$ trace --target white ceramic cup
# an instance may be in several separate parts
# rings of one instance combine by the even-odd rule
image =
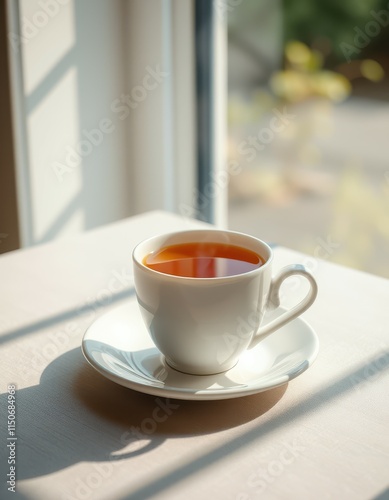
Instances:
[[[276,276],[272,277],[273,251],[266,243],[252,236],[225,230],[208,229],[186,231],[156,236],[146,240],[137,245],[133,252],[135,290],[142,315],[152,339],[171,367],[183,372],[198,375],[214,374],[228,370],[236,364],[242,352],[246,349],[254,346],[265,337],[295,318],[311,306],[317,296],[317,284],[311,273],[301,264],[289,265],[280,270]],[[146,266],[143,261],[146,256],[166,246],[195,242],[205,242],[226,243],[248,249],[260,255],[266,261],[262,266],[248,272],[227,277],[191,278],[161,273]],[[268,324],[261,326],[261,322],[267,308],[276,308],[280,306],[279,292],[282,282],[292,275],[301,275],[307,279],[310,285],[308,292],[304,299]]]

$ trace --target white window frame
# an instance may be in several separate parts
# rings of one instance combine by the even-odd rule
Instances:
[[[130,90],[139,84],[139,78],[147,66],[158,65],[171,76],[142,106],[128,123],[127,136],[127,167],[130,172],[131,182],[128,188],[128,194],[132,199],[132,210],[134,214],[155,209],[160,209],[188,216],[199,217],[197,202],[202,187],[198,185],[196,77],[195,0],[126,0],[123,4],[125,31],[124,40],[126,57],[125,66],[126,85]],[[212,198],[212,212],[208,220],[222,227],[227,225],[228,186],[217,183],[220,172],[226,171],[227,34],[226,19],[215,10],[212,19],[212,40],[209,49],[213,52],[212,103],[212,138],[209,168],[211,172],[210,178],[216,183],[204,195]],[[9,48],[12,97],[13,123],[15,145],[17,192],[21,246],[34,245],[33,226],[31,215],[31,191],[29,183],[29,149],[23,91],[23,70],[20,51],[16,52]],[[9,31],[20,35],[19,0],[7,0],[7,11]],[[154,39],[150,41],[150,33],[155,33]]]

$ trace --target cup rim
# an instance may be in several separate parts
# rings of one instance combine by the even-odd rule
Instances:
[[[132,259],[134,264],[151,276],[157,276],[161,279],[165,279],[170,281],[181,282],[202,283],[207,282],[216,284],[225,281],[233,281],[237,279],[246,279],[248,277],[263,273],[270,266],[273,259],[273,251],[269,244],[262,240],[254,236],[241,232],[215,228],[209,228],[201,229],[174,231],[167,233],[163,233],[152,236],[141,241],[135,246],[132,252]],[[145,252],[140,259],[137,255],[141,246],[161,238],[169,238],[180,235],[202,233],[226,233],[236,237],[247,238],[258,243],[267,250],[268,256],[264,264],[252,270],[245,272],[228,276],[212,277],[191,277],[174,275],[161,272],[146,266],[142,261],[146,254]]]

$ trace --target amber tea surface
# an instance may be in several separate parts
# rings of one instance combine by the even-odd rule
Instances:
[[[231,276],[246,273],[255,269],[263,265],[265,261],[260,255],[248,249],[238,246],[223,243],[203,242],[204,243],[196,242],[168,246],[161,249],[146,256],[143,261],[144,265],[152,269],[162,273],[184,277],[199,278],[210,278]]]

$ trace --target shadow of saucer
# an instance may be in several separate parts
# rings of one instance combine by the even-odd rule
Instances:
[[[147,453],[162,445],[166,440],[183,436],[192,436],[216,432],[241,425],[259,417],[271,409],[280,399],[286,390],[286,386],[259,394],[231,400],[211,401],[184,401],[154,397],[125,388],[109,381],[88,365],[78,347],[58,357],[45,368],[38,385],[16,390],[18,409],[18,480],[46,475],[81,462],[101,462],[128,459]],[[6,407],[7,393],[0,394],[0,405]],[[0,460],[6,459],[4,446],[0,451]]]
[[[281,399],[287,388],[287,384],[270,390],[253,395],[230,399],[199,401],[168,399],[141,393],[121,386],[105,378],[85,362],[84,366],[80,369],[74,381],[74,388],[75,394],[88,409],[103,418],[119,425],[135,427],[146,433],[148,428],[153,429],[153,434],[172,437],[177,436],[207,434],[238,426],[258,418],[267,412]],[[159,421],[155,420],[155,426],[150,423],[158,406],[169,417]]]
[[[94,377],[80,377],[78,372],[85,372],[86,362],[79,347],[56,358],[43,371],[39,384],[16,390],[17,412],[17,478],[20,480],[47,475],[81,462],[102,462],[132,457],[152,450],[161,445],[166,438],[156,436],[142,442],[142,446],[133,447],[130,453],[118,455],[126,443],[121,438],[128,428],[124,421],[120,425],[91,410],[77,398],[77,390],[86,393],[94,382]],[[4,445],[0,450],[0,463],[7,463],[7,449]],[[6,408],[8,392],[0,395],[0,407]],[[128,414],[128,424],[132,423],[132,416]],[[108,411],[115,413],[115,404]],[[0,498],[3,498],[2,491],[0,485]]]

